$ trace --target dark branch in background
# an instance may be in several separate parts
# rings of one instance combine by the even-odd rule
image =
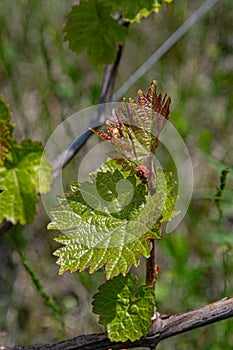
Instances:
[[[91,130],[89,130],[90,127],[94,129],[101,124],[105,123],[106,119],[104,114],[105,108],[104,104],[112,101],[112,99],[116,78],[117,72],[119,65],[122,53],[122,46],[117,44],[117,54],[114,62],[105,66],[105,70],[99,102],[100,104],[98,111],[90,123],[84,131],[69,145],[67,147],[52,163],[53,167],[53,178],[56,178],[60,172],[69,162],[77,153],[93,133]],[[130,24],[124,21],[121,13],[117,13],[115,17],[121,25],[127,26]]]
[[[55,178],[60,172],[70,161],[77,153],[93,133],[93,132],[89,130],[89,127],[95,128],[97,125],[104,124],[105,119],[104,116],[104,106],[101,105],[105,103],[111,102],[111,100],[115,83],[117,70],[118,68],[122,52],[122,46],[118,45],[117,50],[117,55],[114,63],[110,64],[105,67],[104,77],[101,91],[100,100],[100,105],[98,111],[94,117],[91,122],[83,132],[83,133],[76,138],[52,163],[53,167],[53,178]]]
[[[124,343],[116,342],[111,343],[106,334],[107,333],[78,336],[72,339],[52,344],[38,345],[26,347],[1,347],[2,350],[105,350],[109,349],[114,350],[142,347],[146,347],[153,350],[157,345],[157,344],[163,340],[176,335],[223,320],[233,317],[233,298],[225,298],[216,302],[194,310],[181,314],[167,316],[159,315],[157,312],[157,318],[153,322],[148,336],[141,339],[133,343],[128,341]]]
[[[122,46],[118,44],[117,51],[117,55],[114,63],[110,64],[105,67],[104,77],[101,91],[100,100],[100,105],[98,111],[94,117],[91,122],[83,132],[83,133],[76,138],[52,163],[53,165],[53,178],[55,178],[60,172],[69,162],[77,153],[93,133],[93,132],[89,130],[89,127],[95,128],[97,125],[104,124],[105,120],[104,113],[104,105],[101,105],[111,101],[115,83],[117,70],[119,65],[122,52]]]

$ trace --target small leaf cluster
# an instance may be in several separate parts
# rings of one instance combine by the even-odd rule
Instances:
[[[171,100],[165,93],[164,97],[161,93],[157,93],[156,81],[153,81],[146,95],[139,89],[137,102],[130,98],[128,101],[124,99],[120,106],[114,111],[113,109],[114,121],[106,121],[107,132],[92,129],[93,132],[112,145],[117,152],[111,155],[115,157],[119,156],[132,161],[139,161],[146,164],[146,162],[155,152],[159,144],[159,136],[166,122],[170,117],[170,108]]]

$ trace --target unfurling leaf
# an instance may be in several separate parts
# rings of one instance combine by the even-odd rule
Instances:
[[[137,278],[129,274],[125,277],[120,275],[113,279],[107,282],[99,288],[99,292],[94,296],[93,307],[93,311],[100,316],[100,323],[106,326],[107,333],[111,341],[120,341],[124,342],[128,340],[135,341],[148,334],[151,323],[151,318],[154,312],[154,300],[155,296],[150,286],[138,286]]]
[[[141,22],[142,19],[147,17],[153,12],[159,12],[162,6],[163,1],[161,0],[137,0],[131,1],[119,0],[115,1],[107,0],[99,0],[99,1],[104,3],[107,5],[112,5],[112,12],[116,12],[120,11],[123,15],[126,21],[133,22]],[[170,2],[173,0],[165,0],[165,2]]]
[[[159,144],[159,136],[166,122],[170,116],[170,108],[171,100],[165,93],[164,97],[161,93],[157,94],[156,83],[154,80],[149,89],[147,94],[145,94],[140,90],[138,93],[138,100],[136,101],[130,99],[121,103],[120,107],[113,111],[114,121],[106,121],[107,132],[92,129],[92,131],[106,141],[111,143],[115,150],[114,157],[118,156],[123,157],[128,160],[141,162],[154,154]]]

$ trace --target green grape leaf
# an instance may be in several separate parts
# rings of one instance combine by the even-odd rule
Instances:
[[[100,2],[102,2],[106,4],[107,5],[112,5],[112,12],[122,12],[125,20],[131,22],[131,23],[136,22],[141,22],[142,19],[147,17],[153,12],[159,12],[162,6],[163,0],[137,0],[132,2],[123,0],[114,1],[108,0],[100,0]],[[170,2],[173,0],[165,0],[165,2]]]
[[[51,173],[52,167],[46,160],[42,160],[43,146],[38,142],[33,142],[29,140],[24,140],[21,144],[17,144],[15,140],[11,139],[10,149],[6,156],[6,159],[3,166],[0,166],[0,188],[4,189],[0,201],[0,223],[4,218],[14,224],[19,223],[22,225],[33,222],[36,210],[35,206],[38,201],[38,197],[37,193],[40,191],[41,193],[46,192],[49,190],[51,179]],[[39,183],[43,183],[42,187]]]
[[[105,64],[113,62],[116,55],[116,43],[123,45],[124,43],[127,32],[127,28],[119,24],[111,15],[111,6],[106,5],[95,0],[85,1],[81,0],[78,5],[73,6],[71,12],[67,14],[68,20],[64,28],[65,36],[65,40],[69,41],[69,48],[76,53],[79,53],[83,50],[85,50],[90,60],[94,63],[105,63]]]
[[[9,122],[11,118],[11,113],[10,113],[7,105],[1,97],[0,98],[0,166],[4,164],[4,161],[7,153],[10,147],[10,141],[13,129],[13,125],[9,123]]]
[[[57,262],[60,266],[60,274],[67,270],[73,271],[89,268],[89,272],[93,273],[105,265],[107,280],[121,273],[126,274],[131,265],[138,266],[140,255],[148,257],[151,249],[150,238],[161,239],[160,228],[163,217],[164,204],[174,195],[171,189],[170,183],[166,184],[166,178],[162,169],[157,168],[157,192],[151,196],[146,185],[142,183],[135,173],[136,166],[131,164],[131,172],[127,169],[119,170],[117,161],[112,160],[105,164],[103,169],[91,175],[91,182],[76,183],[71,186],[71,193],[58,197],[59,205],[51,210],[53,221],[48,225],[48,229],[59,230],[63,233],[54,239],[65,246],[53,253],[59,258]],[[166,207],[165,211],[167,218],[169,212],[174,209]]]
[[[135,341],[148,334],[151,323],[151,319],[154,312],[154,302],[155,296],[150,286],[138,286],[137,279],[132,274],[128,274],[125,278],[121,274],[112,280],[108,281],[99,288],[99,292],[94,296],[93,307],[93,311],[100,316],[100,323],[106,326],[108,336],[111,341],[119,341],[124,342],[128,340]]]

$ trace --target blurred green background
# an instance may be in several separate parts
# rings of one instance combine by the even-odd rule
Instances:
[[[232,198],[233,136],[233,39],[232,34],[233,4],[232,0],[222,0],[217,3],[164,57],[127,92],[126,96],[135,97],[139,88],[146,91],[151,81],[157,79],[159,91],[167,92],[172,98],[171,121],[183,138],[191,155],[195,176],[193,196],[187,215],[176,231],[169,235],[165,235],[162,241],[157,243],[157,260],[161,270],[157,284],[157,305],[161,313],[180,313],[233,294],[233,202]],[[1,94],[7,101],[13,114],[13,121],[16,125],[15,135],[18,140],[28,137],[45,143],[58,125],[72,114],[98,102],[104,67],[92,67],[84,54],[77,56],[69,50],[62,33],[66,14],[74,2],[57,0],[43,1],[21,0],[0,0],[0,72]],[[11,346],[17,344],[23,345],[56,341],[82,334],[102,331],[96,316],[92,314],[91,301],[99,286],[104,280],[103,270],[89,277],[88,272],[59,275],[55,257],[51,254],[58,246],[53,240],[54,234],[45,230],[49,219],[41,202],[37,208],[37,217],[33,225],[26,226],[21,234],[16,228],[0,237],[0,344]],[[141,23],[131,25],[120,65],[116,83],[116,90],[204,1],[189,1],[175,0],[172,4],[164,6],[160,13],[152,15]],[[157,349],[233,349],[233,323],[231,319],[169,339],[159,345]],[[29,265],[61,311],[65,329],[44,304],[24,267],[15,246],[23,253]],[[221,219],[214,201],[221,172],[228,165],[230,169],[221,205],[223,214]],[[91,139],[84,147],[79,156],[71,162],[63,174],[64,185],[74,181],[77,162],[92,146]],[[145,263],[143,259],[138,275],[143,276]],[[170,171],[169,161],[164,160],[165,166]]]

